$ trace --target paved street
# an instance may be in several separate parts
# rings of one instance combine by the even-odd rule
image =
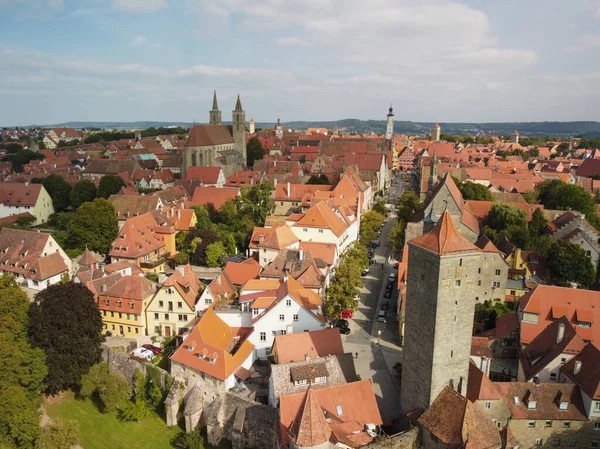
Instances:
[[[384,300],[385,287],[389,274],[397,271],[392,267],[396,261],[391,256],[392,248],[388,241],[388,236],[396,218],[393,212],[388,218],[379,238],[381,245],[376,249],[374,261],[367,276],[363,277],[364,286],[358,311],[354,314],[354,318],[350,320],[351,334],[343,337],[345,352],[358,353],[358,358],[355,362],[357,373],[364,379],[371,378],[383,421],[390,421],[401,416],[400,399],[400,385],[393,366],[402,359],[401,349],[398,345],[399,341],[398,323],[396,319],[396,312],[397,290],[394,286],[392,298]],[[389,301],[390,305],[386,323],[377,322],[376,317],[383,301]],[[396,177],[396,184],[391,187],[390,200],[394,205],[402,190],[402,184],[401,177]]]

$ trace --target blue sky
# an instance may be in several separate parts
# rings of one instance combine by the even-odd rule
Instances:
[[[487,121],[600,120],[600,0],[333,0],[0,0],[0,125],[48,124],[69,121],[207,121],[214,88],[225,120],[229,118],[239,92],[248,118],[260,121],[291,120],[384,119],[391,101],[397,120],[482,122]]]

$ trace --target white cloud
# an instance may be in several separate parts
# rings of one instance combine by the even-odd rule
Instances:
[[[168,5],[167,0],[112,0],[112,5],[114,9],[123,10],[125,11],[138,13],[143,12],[151,12],[167,8]]]
[[[309,47],[310,45],[309,43],[297,36],[292,36],[294,37],[290,37],[280,38],[276,39],[276,44],[281,46],[294,47]]]
[[[146,37],[139,35],[135,35],[137,36],[133,36],[130,41],[130,45],[136,47],[134,46],[139,46],[147,43],[148,41]]]

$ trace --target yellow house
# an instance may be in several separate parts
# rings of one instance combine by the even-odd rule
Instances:
[[[201,284],[197,277],[189,264],[183,267],[182,272],[176,271],[168,278],[153,297],[145,311],[148,335],[161,335],[165,337],[169,337],[179,334],[188,322],[195,317],[195,304],[199,296],[201,288]]]
[[[156,291],[155,284],[144,277],[138,276],[124,276],[106,290],[98,295],[97,303],[101,314],[105,330],[109,331],[116,335],[131,337],[146,335],[146,328],[145,311]]]

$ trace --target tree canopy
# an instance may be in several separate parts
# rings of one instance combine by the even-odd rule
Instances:
[[[122,178],[116,175],[106,175],[101,178],[98,188],[97,193],[97,198],[103,198],[108,199],[111,195],[116,194],[124,187],[126,187],[126,185]]]
[[[423,209],[424,205],[413,191],[405,190],[400,197],[397,212],[397,219],[393,226],[389,235],[389,239],[393,247],[396,251],[400,251],[404,247],[406,226],[408,222],[416,212]]]
[[[75,248],[83,250],[87,247],[91,250],[104,254],[108,253],[111,245],[118,234],[118,221],[115,214],[114,206],[108,201],[102,198],[98,198],[90,202],[85,202],[77,209],[76,214],[69,220],[69,243]]]
[[[379,213],[373,210],[370,210],[363,214],[361,221],[360,230],[360,239],[363,244],[365,244],[376,239],[378,235],[377,232],[381,226],[384,221],[385,217]]]
[[[61,175],[51,174],[43,180],[42,184],[52,199],[55,212],[60,212],[66,210],[70,205],[70,195],[72,187]]]
[[[77,387],[80,383],[82,375],[86,374],[92,366],[100,361],[103,325],[101,316],[93,295],[84,285],[70,282],[66,284],[55,284],[38,293],[29,310],[30,323],[29,336],[33,346],[44,350],[48,367],[47,386],[46,391],[52,395],[64,389]]]
[[[357,304],[354,298],[360,294],[360,290],[363,286],[361,276],[362,272],[369,264],[366,247],[355,241],[343,255],[338,265],[335,269],[334,275],[326,291],[326,296],[324,304],[324,311],[326,316],[330,318],[339,317],[342,310],[348,309],[353,311],[357,309]]]
[[[264,150],[261,141],[255,136],[250,138],[247,144],[247,164],[249,167],[253,167],[256,160],[263,159],[264,155]]]
[[[570,287],[572,283],[576,284],[580,287],[585,288],[593,288],[595,281],[595,271],[590,258],[582,248],[575,244],[564,240],[558,240],[553,243],[548,252],[547,262],[552,282],[557,285]]]
[[[470,181],[467,181],[456,184],[465,200],[491,201],[495,201],[494,200],[488,188],[481,184],[475,183]]]
[[[305,184],[316,185],[329,185],[331,184],[329,178],[324,174],[321,174],[317,175],[312,175]]]
[[[69,197],[71,206],[76,209],[82,204],[86,202],[92,202],[96,197],[97,191],[96,187],[92,181],[88,180],[82,180],[77,182],[71,191]]]
[[[43,160],[46,158],[43,154],[34,152],[27,150],[20,149],[16,153],[8,154],[0,160],[3,162],[10,162],[11,164],[12,171],[18,173],[22,172],[25,164],[27,164],[32,160]]]
[[[85,398],[92,398],[94,397],[100,401],[102,405],[101,412],[111,412],[115,411],[119,408],[124,407],[131,397],[132,392],[127,382],[118,374],[110,371],[108,365],[103,362],[92,366],[87,373],[81,377],[81,382],[80,395]]]
[[[551,181],[545,181],[537,185],[535,189],[538,193],[539,199],[546,209],[553,209],[566,210],[570,209],[578,211],[584,214],[590,223],[598,228],[598,219],[595,213],[595,199],[586,191],[581,187],[574,185],[565,183],[559,180],[553,180]]]

